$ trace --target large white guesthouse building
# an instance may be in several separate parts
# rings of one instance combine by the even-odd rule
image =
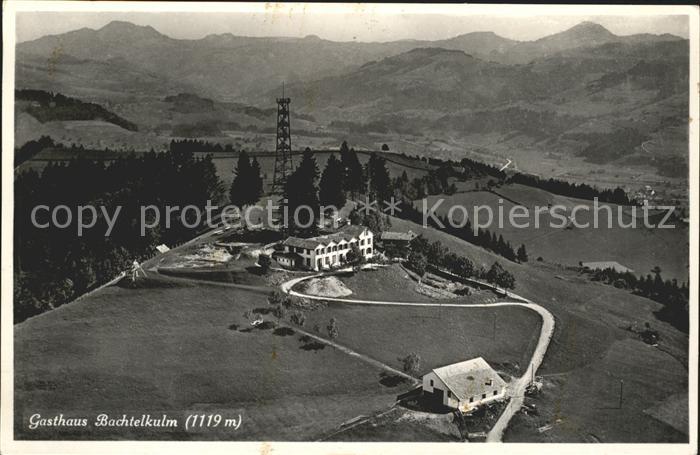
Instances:
[[[317,271],[338,266],[345,262],[347,254],[351,249],[353,245],[357,245],[361,255],[365,258],[371,258],[374,254],[373,234],[367,227],[350,225],[332,234],[309,238],[289,237],[282,244],[284,248],[284,252],[276,253],[273,257],[283,266],[293,268],[303,268]]]

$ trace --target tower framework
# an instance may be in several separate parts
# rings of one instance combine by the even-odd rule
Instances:
[[[274,194],[282,194],[284,191],[284,186],[287,178],[293,169],[290,122],[290,112],[289,110],[290,98],[284,96],[283,90],[283,98],[277,98],[277,118],[276,141],[276,148],[272,192]]]

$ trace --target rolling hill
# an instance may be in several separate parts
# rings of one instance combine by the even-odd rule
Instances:
[[[585,48],[591,48],[607,44],[615,43],[624,44],[665,42],[682,40],[678,37],[668,34],[659,35],[647,34],[639,34],[623,36],[616,35],[597,23],[585,21],[569,29],[534,41],[522,42],[508,48],[504,53],[501,60],[511,63],[524,63],[554,55],[558,53],[572,49]]]
[[[102,105],[136,124],[143,135],[132,134],[120,143],[146,148],[176,136],[205,137],[224,142],[231,140],[227,131],[257,134],[274,129],[274,114],[269,112],[284,80],[293,102],[296,135],[323,136],[333,143],[348,139],[367,149],[386,142],[406,153],[427,153],[460,159],[466,154],[490,162],[511,159],[527,172],[540,172],[542,167],[527,165],[546,158],[554,175],[585,180],[606,170],[596,166],[611,163],[637,170],[622,178],[606,175],[616,185],[637,181],[640,172],[651,179],[672,176],[683,179],[687,172],[687,147],[688,41],[672,35],[616,35],[596,23],[585,22],[557,34],[526,42],[513,41],[489,32],[470,33],[439,41],[406,40],[382,43],[334,42],[311,36],[300,38],[256,38],[221,34],[194,40],[177,40],[153,29],[124,22],[113,22],[98,30],[84,29],[17,44],[17,88],[48,90]],[[176,97],[185,93],[212,103]]]

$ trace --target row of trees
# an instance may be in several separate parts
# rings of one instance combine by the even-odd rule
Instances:
[[[17,102],[21,100],[30,102],[26,108],[27,112],[41,122],[60,120],[102,120],[116,125],[131,131],[137,131],[137,126],[133,123],[95,103],[84,102],[78,99],[65,96],[59,93],[48,92],[41,90],[26,89],[14,91]]]
[[[657,266],[647,275],[636,276],[630,272],[620,272],[611,268],[600,270],[589,271],[592,281],[599,281],[622,289],[626,289],[638,295],[649,298],[664,305],[663,309],[656,314],[660,319],[665,320],[684,332],[688,334],[689,320],[689,289],[686,282],[679,284],[676,279],[664,280],[661,275],[661,269]]]
[[[494,177],[497,181],[507,183],[516,183],[545,190],[551,193],[574,198],[589,200],[596,198],[601,202],[613,203],[623,205],[632,205],[636,202],[629,197],[623,189],[619,187],[612,189],[600,189],[590,185],[573,183],[566,181],[552,178],[546,179],[530,174],[516,173],[510,175],[494,166],[467,158],[463,158],[459,163],[449,160],[444,160],[437,158],[430,158],[428,162],[439,169],[444,168],[454,169],[461,166],[461,171],[453,174],[456,178],[463,180],[489,176]],[[420,157],[411,157],[402,155],[419,161]],[[425,196],[409,198],[413,200],[419,199]],[[438,194],[432,192],[426,194]]]
[[[289,321],[302,328],[306,322],[306,312],[316,310],[325,307],[325,303],[317,301],[313,302],[303,298],[286,294],[278,290],[274,290],[268,297],[268,302],[272,307],[271,313],[279,319],[283,319],[288,316]],[[326,327],[328,337],[332,340],[338,339],[339,334],[339,327],[337,319],[332,317]],[[321,330],[320,326],[317,324],[313,326],[313,331],[320,334]],[[253,311],[244,312],[244,317],[250,319]]]
[[[545,179],[532,175],[517,173],[507,179],[505,183],[517,183],[532,187],[539,188],[554,194],[581,199],[590,200],[597,198],[601,202],[612,203],[622,205],[635,205],[634,201],[630,199],[622,188],[618,187],[613,190],[609,189],[601,190],[595,187],[585,184],[578,184],[551,178]]]
[[[392,179],[393,193],[396,199],[411,200],[420,200],[430,195],[445,194],[449,195],[454,194],[457,190],[454,182],[449,182],[448,178],[456,174],[452,166],[443,165],[438,168],[428,171],[425,175],[409,180],[406,170],[399,176]]]
[[[438,240],[430,242],[420,235],[411,241],[409,256],[406,265],[421,277],[425,274],[429,265],[442,269],[464,278],[481,279],[505,289],[513,289],[515,285],[515,277],[505,269],[497,261],[487,270],[482,267],[476,267],[470,259],[450,251]]]
[[[161,243],[176,244],[190,238],[195,220],[193,211],[183,220],[180,212],[165,213],[164,207],[194,205],[203,209],[209,199],[215,204],[222,202],[224,190],[210,156],[197,159],[185,144],[172,142],[167,150],[157,153],[153,151],[139,155],[127,155],[110,163],[82,159],[49,163],[41,172],[31,169],[15,174],[14,239],[15,269],[14,283],[15,305],[15,323],[61,305],[117,275],[135,259],[140,260],[153,254],[155,246]],[[65,204],[75,215],[79,206],[94,206],[98,213],[95,226],[77,235],[75,224],[63,229],[51,224],[45,228],[36,227],[31,219],[32,209],[40,205],[54,207]],[[141,235],[141,206],[155,205],[160,208],[160,224]],[[111,217],[121,207],[111,232],[105,235],[109,225],[104,213]],[[38,221],[43,224],[49,220],[50,215],[42,215]],[[65,215],[58,221],[65,222]]]
[[[448,221],[447,217],[436,214],[435,217],[438,221],[428,218],[428,221],[432,227],[443,231],[470,243],[487,249],[513,262],[527,262],[529,258],[525,245],[521,244],[517,249],[508,241],[505,240],[501,234],[496,234],[495,232],[480,228],[475,233],[470,221],[467,219],[463,227],[458,227],[454,226]],[[402,201],[398,215],[402,218],[412,221],[419,224],[423,222],[423,214],[411,203],[406,201]],[[440,222],[444,227],[440,227]]]
[[[378,200],[389,199],[392,193],[391,179],[384,159],[376,154],[371,155],[366,166],[362,166],[356,152],[343,142],[340,149],[340,159],[331,154],[322,173],[319,168],[313,153],[309,148],[304,151],[299,165],[287,178],[284,189],[284,196],[290,216],[300,207],[305,206],[311,208],[298,211],[298,221],[301,226],[308,225],[310,227],[289,226],[290,232],[300,235],[314,235],[318,232],[316,223],[311,223],[311,218],[317,220],[320,213],[321,206],[341,208],[345,205],[347,198],[355,199],[362,194]],[[241,175],[240,169],[236,175]]]

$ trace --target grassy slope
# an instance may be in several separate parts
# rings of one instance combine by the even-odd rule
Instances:
[[[318,324],[323,332],[330,318],[335,317],[338,322],[340,343],[400,369],[403,363],[398,359],[412,352],[418,353],[421,358],[421,374],[437,367],[479,356],[494,364],[525,364],[530,358],[537,341],[540,323],[539,318],[534,313],[522,308],[434,308],[351,305],[331,302],[327,308],[310,314],[305,325],[309,327]]]
[[[473,295],[466,297],[459,297],[447,299],[432,298],[420,293],[416,289],[417,283],[409,278],[406,272],[397,265],[376,270],[368,270],[360,273],[344,274],[339,276],[340,280],[354,293],[347,298],[356,299],[413,302],[472,303],[485,303],[498,301],[497,295],[490,291],[473,289]]]
[[[392,403],[400,387],[387,388],[379,383],[381,372],[331,348],[316,351],[302,350],[296,336],[275,336],[269,330],[244,333],[228,329],[231,323],[246,324],[242,316],[245,309],[266,305],[263,296],[228,288],[203,285],[183,285],[179,283],[134,290],[117,287],[108,288],[86,299],[31,319],[15,327],[15,397],[18,438],[51,438],[59,436],[56,431],[36,432],[23,431],[21,423],[33,413],[93,416],[101,412],[116,414],[167,413],[171,418],[190,411],[218,411],[227,416],[244,415],[240,431],[204,431],[199,434],[186,434],[182,428],[174,433],[95,429],[86,433],[66,431],[60,436],[102,438],[164,438],[308,440],[359,414],[382,408]]]
[[[539,303],[552,312],[556,320],[555,333],[540,372],[546,375],[556,374],[556,383],[546,391],[547,398],[537,403],[541,409],[542,419],[563,418],[568,423],[541,435],[521,422],[522,416],[516,417],[514,429],[507,433],[506,441],[554,441],[582,442],[588,440],[588,433],[595,434],[605,442],[670,441],[687,441],[687,436],[647,415],[643,411],[675,393],[687,394],[688,337],[669,325],[655,319],[653,312],[660,308],[660,304],[605,285],[590,282],[574,273],[547,263],[514,264],[461,240],[433,229],[426,229],[417,224],[392,218],[393,226],[398,229],[410,229],[431,239],[439,239],[453,252],[466,255],[486,267],[497,259],[516,276],[516,292]],[[635,322],[639,326],[648,321],[661,333],[660,347],[647,346],[624,328]],[[635,397],[625,402],[623,410],[601,412],[595,408],[613,393],[618,377],[625,381],[625,396]],[[657,368],[665,373],[664,381],[649,372]]]
[[[591,202],[554,195],[545,191],[520,185],[506,185],[495,190],[499,195],[485,191],[460,193],[450,196],[431,196],[428,200],[428,207],[432,207],[438,198],[445,198],[437,213],[445,215],[452,205],[466,206],[471,216],[474,207],[483,205],[491,207],[496,218],[499,205],[499,199],[503,199],[504,224],[502,230],[495,222],[492,228],[515,246],[525,244],[531,258],[543,257],[547,261],[576,266],[579,261],[585,262],[600,261],[616,261],[633,269],[637,275],[646,274],[656,265],[661,267],[664,279],[676,278],[684,282],[688,277],[688,229],[684,226],[678,226],[674,229],[648,229],[643,227],[643,220],[639,217],[637,228],[620,228],[617,224],[617,206],[613,205],[613,228],[609,230],[605,221],[599,221],[599,229],[587,228],[562,229],[549,227],[550,217],[544,213],[541,217],[541,225],[539,229],[534,228],[534,206],[547,207],[548,203],[573,207],[580,203],[594,209]],[[529,228],[522,229],[512,226],[508,219],[508,212],[515,204],[499,196],[503,196],[529,208],[531,212]],[[576,218],[580,224],[593,223],[593,215],[584,211],[579,211]],[[485,222],[488,217],[484,209],[480,214],[480,221]],[[625,213],[622,220],[626,224],[630,223],[631,217]],[[453,213],[457,220],[461,220],[461,212],[457,211]],[[600,220],[607,220],[606,212],[601,211]],[[514,221],[524,224],[529,218],[521,218]],[[561,220],[551,219],[552,223],[560,226]],[[640,209],[638,216],[643,215]]]

